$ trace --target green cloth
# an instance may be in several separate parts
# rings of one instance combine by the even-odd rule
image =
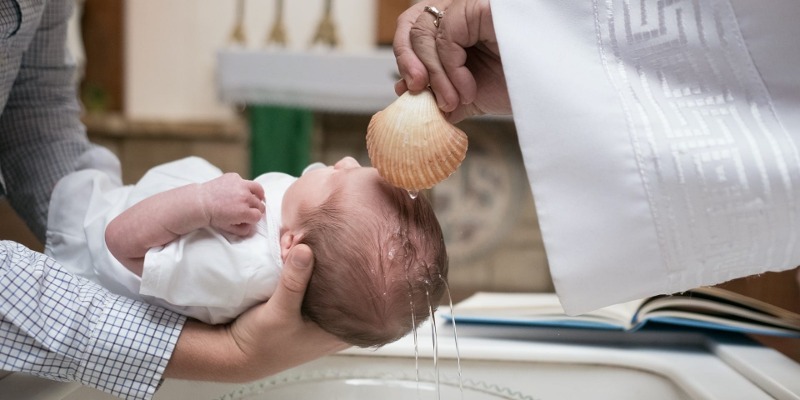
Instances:
[[[281,107],[277,106],[253,105],[248,107],[251,136],[251,176],[255,177],[266,172],[284,172],[298,177],[309,163],[311,136],[313,128],[313,111],[306,109]]]

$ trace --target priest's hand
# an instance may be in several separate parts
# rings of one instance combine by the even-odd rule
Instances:
[[[393,47],[401,78],[394,87],[398,96],[407,90],[418,92],[430,86],[436,97],[439,107],[453,123],[473,115],[489,114],[500,115],[512,113],[502,64],[493,24],[489,0],[438,0],[430,3],[418,3],[407,10],[398,18]],[[441,17],[437,17],[437,11],[441,12]]]

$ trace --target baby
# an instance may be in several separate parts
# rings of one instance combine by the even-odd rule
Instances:
[[[62,179],[54,190],[50,207],[46,252],[75,273],[99,282],[116,293],[155,303],[211,324],[228,322],[247,309],[268,299],[277,285],[281,266],[290,249],[297,244],[308,244],[315,255],[315,268],[302,306],[303,315],[346,342],[359,347],[377,347],[399,339],[430,315],[429,305],[435,310],[446,286],[448,263],[442,232],[429,202],[421,196],[412,200],[406,191],[388,185],[373,168],[362,167],[350,156],[329,167],[317,163],[307,168],[299,179],[282,173],[266,173],[249,182],[234,174],[226,174],[200,158],[192,157],[154,167],[135,185],[122,186],[117,167],[101,150],[87,167]]]

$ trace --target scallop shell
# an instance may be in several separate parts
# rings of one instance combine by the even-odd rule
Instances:
[[[438,107],[432,93],[428,89],[415,94],[405,93],[383,110],[373,116],[368,127],[366,139],[368,154],[372,164],[383,178],[393,185],[411,191],[431,188],[451,175],[459,166],[466,155],[468,141],[465,133],[448,122]]]

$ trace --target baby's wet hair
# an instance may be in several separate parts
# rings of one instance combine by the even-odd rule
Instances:
[[[302,308],[303,314],[328,332],[353,345],[361,347],[379,347],[403,337],[429,316],[431,311],[436,309],[445,291],[448,268],[448,260],[441,228],[429,200],[424,195],[412,200],[406,191],[381,182],[379,189],[385,204],[379,207],[365,203],[359,212],[347,212],[342,205],[351,198],[340,191],[334,191],[320,207],[301,211],[301,225],[305,226],[302,242],[310,246],[315,255],[315,266]]]

